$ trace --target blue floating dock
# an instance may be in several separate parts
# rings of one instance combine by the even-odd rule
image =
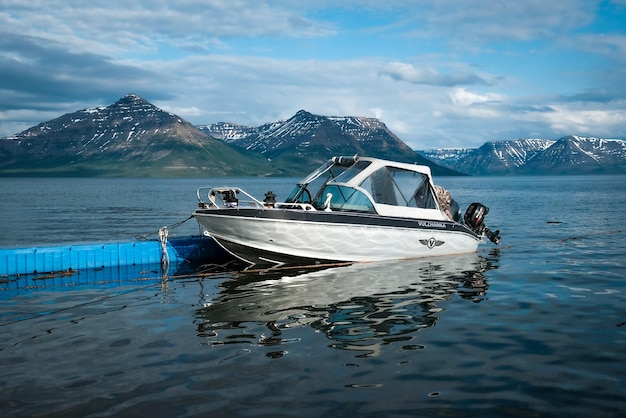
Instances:
[[[4,276],[10,276],[99,269],[128,266],[160,265],[163,254],[163,248],[160,241],[138,241],[131,242],[33,247],[9,249],[0,249],[0,278]],[[185,262],[220,263],[229,258],[224,250],[219,247],[211,237],[193,236],[167,240],[166,247],[167,255],[172,266]]]

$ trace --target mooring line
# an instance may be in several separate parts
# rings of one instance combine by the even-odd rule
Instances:
[[[150,236],[152,235],[159,234],[162,228],[159,228],[161,229],[155,231],[140,235],[136,235],[135,238],[138,240],[142,241],[146,239]],[[172,229],[176,228],[193,218],[193,215],[190,215],[189,217],[183,220],[166,227],[164,228]]]

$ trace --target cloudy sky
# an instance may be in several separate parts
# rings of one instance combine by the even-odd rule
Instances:
[[[254,126],[290,117],[301,109],[320,115],[377,117],[414,149],[479,146],[486,141],[522,138],[558,138],[572,134],[610,138],[626,138],[626,0],[264,0],[0,0],[0,137],[17,133],[41,122],[85,108],[111,104],[131,92],[198,125],[222,121]]]

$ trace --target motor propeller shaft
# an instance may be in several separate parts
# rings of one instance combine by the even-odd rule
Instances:
[[[484,226],[484,232],[486,236],[490,239],[490,241],[497,245],[500,241],[500,232],[501,231],[497,230],[495,232],[490,230],[487,226]]]

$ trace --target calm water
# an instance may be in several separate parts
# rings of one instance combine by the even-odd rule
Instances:
[[[411,416],[618,417],[626,411],[626,244],[622,223],[626,214],[626,176],[586,177],[445,178],[435,180],[450,189],[463,208],[476,199],[491,208],[487,224],[503,233],[499,249],[486,242],[477,254],[311,270],[303,269],[268,272],[178,275],[172,270],[168,279],[123,280],[88,284],[72,283],[72,279],[45,281],[35,288],[8,289],[0,284],[0,411],[3,416],[261,416],[398,417]],[[186,219],[196,205],[195,190],[198,186],[239,184],[261,198],[269,188],[283,198],[291,188],[292,179],[181,180],[59,179],[0,179],[0,247],[18,247],[56,243],[129,240]],[[170,232],[181,235],[199,232],[193,220]]]

